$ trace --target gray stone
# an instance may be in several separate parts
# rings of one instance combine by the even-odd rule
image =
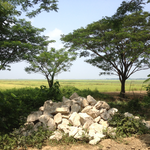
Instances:
[[[99,110],[102,109],[102,108],[107,110],[111,108],[110,107],[105,101],[98,101],[94,107]]]
[[[33,122],[39,119],[39,118],[42,114],[42,112],[40,111],[36,111],[32,113],[27,117],[27,122]]]
[[[123,114],[125,115],[123,116],[128,117],[134,117],[133,114],[127,112]]]
[[[56,129],[56,125],[54,120],[51,118],[50,118],[47,124],[47,126],[50,131],[54,131]]]
[[[46,127],[49,120],[51,117],[48,115],[41,115],[39,118],[40,123],[41,121]]]
[[[81,106],[77,104],[73,104],[71,107],[71,113],[76,112],[82,111],[81,110]]]
[[[110,116],[111,117],[109,113],[106,111],[100,115],[102,119],[107,120],[109,120]]]
[[[78,98],[79,96],[76,92],[72,94],[69,99],[71,100],[75,98]]]

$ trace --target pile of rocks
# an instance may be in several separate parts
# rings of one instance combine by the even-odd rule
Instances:
[[[47,128],[51,131],[55,131],[51,137],[49,138],[51,139],[55,139],[59,140],[62,138],[63,134],[64,133],[77,139],[81,139],[86,136],[88,139],[89,137],[89,143],[93,145],[97,143],[101,140],[101,138],[105,137],[103,130],[107,129],[112,135],[115,135],[114,128],[110,127],[109,128],[108,120],[112,119],[112,117],[118,110],[115,108],[110,108],[110,106],[104,101],[96,101],[92,96],[88,95],[87,98],[81,97],[76,93],[75,93],[71,95],[69,99],[64,97],[63,96],[62,102],[57,103],[50,100],[45,101],[44,106],[40,107],[38,111],[32,112],[27,118],[27,123],[24,125],[27,127],[32,126],[32,130],[28,131],[24,131],[24,135],[30,134],[32,132],[37,130],[39,126],[44,126],[42,127]]]

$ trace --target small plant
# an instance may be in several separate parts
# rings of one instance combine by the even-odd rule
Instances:
[[[113,117],[113,119],[109,121],[109,125],[115,127],[116,127],[116,136],[119,137],[128,137],[132,135],[133,134],[145,134],[149,132],[147,127],[144,125],[140,119],[135,119],[131,117],[125,117],[124,114],[118,113],[116,113]]]

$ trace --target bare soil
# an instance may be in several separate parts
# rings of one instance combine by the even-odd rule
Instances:
[[[60,145],[54,145],[56,146],[48,145],[43,147],[42,150],[91,150],[89,149],[94,150],[150,150],[150,134],[146,134],[144,135],[131,137],[118,139],[117,140],[107,139],[102,139],[98,144],[93,146],[88,144],[78,144]],[[136,96],[137,97],[143,97],[147,93],[143,91],[135,91],[134,93],[132,92],[126,92],[127,96],[131,98]],[[119,92],[109,92],[111,93],[106,93],[108,94],[114,97],[114,98],[118,98]],[[38,149],[33,148],[29,148],[29,150],[36,150]]]

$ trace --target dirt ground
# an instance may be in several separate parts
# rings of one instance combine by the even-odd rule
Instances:
[[[116,140],[106,139],[101,140],[98,144],[93,146],[88,144],[75,144],[65,145],[51,146],[49,145],[42,148],[42,150],[91,150],[89,149],[94,150],[150,150],[150,134],[146,134],[138,137],[133,137],[121,139]],[[29,150],[36,150],[38,149],[29,148]]]
[[[150,134],[146,134],[144,135],[134,137],[124,138],[123,138],[116,140],[106,139],[102,139],[98,144],[94,146],[87,144],[78,144],[62,145],[52,146],[48,145],[42,148],[42,150],[91,150],[89,149],[94,150],[150,150]],[[146,92],[141,92],[138,91],[134,92],[126,92],[128,97],[132,97],[137,96],[135,97],[140,97],[146,94]],[[112,96],[117,98],[119,94],[119,92],[115,92],[111,93],[106,93]],[[29,148],[29,150],[36,150],[38,149]]]

